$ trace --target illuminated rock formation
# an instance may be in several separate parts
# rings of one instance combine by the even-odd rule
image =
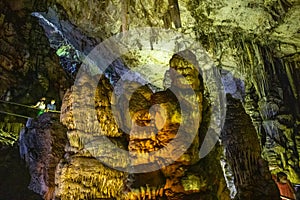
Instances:
[[[231,97],[230,95],[227,95],[228,111],[227,111],[225,124],[222,133],[222,143],[224,146],[226,158],[233,170],[235,185],[237,189],[237,194],[236,199],[279,199],[279,193],[277,187],[273,181],[266,162],[261,156],[261,151],[254,126],[251,124],[251,120],[244,110],[240,101]],[[239,135],[243,135],[243,137],[239,137]],[[248,127],[245,129],[245,125]]]
[[[210,180],[204,181],[202,176],[197,172],[192,172],[191,165],[200,170],[203,163],[199,162],[199,153],[200,144],[198,132],[201,124],[202,98],[203,83],[198,66],[196,64],[196,57],[189,51],[183,51],[173,56],[170,61],[170,67],[171,87],[164,91],[155,93],[151,95],[150,106],[147,103],[132,115],[132,128],[130,133],[129,150],[133,157],[133,169],[148,171],[154,171],[146,173],[133,175],[135,179],[131,187],[133,188],[129,196],[133,199],[141,198],[154,199],[162,197],[169,199],[202,198],[209,199],[204,193],[218,193],[213,189],[209,189],[207,185]],[[175,159],[173,156],[175,151],[179,151],[193,136],[191,133],[194,131],[193,127],[196,127],[196,133],[190,144],[181,156]],[[219,193],[220,197],[224,199],[229,198],[226,190]],[[215,186],[221,189],[222,178],[217,175],[213,178],[221,179]],[[136,92],[132,98],[138,100],[137,96],[141,96],[141,93]],[[160,154],[150,154],[157,152],[162,149],[168,149]],[[142,177],[148,176],[147,175],[152,177],[151,181]],[[132,110],[134,107],[136,101],[132,100]],[[141,159],[137,159],[139,155],[145,155]],[[194,93],[189,92],[189,87],[193,89]],[[180,140],[174,141],[175,137],[180,137]],[[158,184],[154,184],[154,180],[159,180]],[[183,131],[183,137],[178,136]],[[200,114],[197,119],[197,110]],[[161,166],[158,171],[155,167]],[[212,162],[208,160],[207,164]],[[143,182],[139,179],[143,178]]]
[[[243,0],[180,0],[140,1],[116,0],[112,1],[80,0],[65,1],[61,0],[1,0],[0,5],[0,100],[32,105],[42,96],[57,99],[58,109],[62,105],[60,120],[67,128],[66,133],[69,143],[62,152],[62,142],[58,154],[48,156],[49,132],[54,136],[55,127],[47,127],[46,131],[38,127],[37,135],[47,133],[47,137],[37,137],[42,146],[34,146],[33,152],[40,152],[38,158],[30,161],[28,166],[33,177],[38,177],[29,187],[49,199],[54,194],[61,199],[124,198],[134,199],[141,197],[152,199],[228,199],[228,189],[238,192],[236,198],[247,198],[254,193],[259,198],[274,198],[267,168],[274,174],[283,170],[293,184],[300,184],[299,156],[300,152],[300,115],[299,26],[300,6],[297,0],[269,0],[263,1]],[[227,71],[223,76],[225,91],[240,99],[242,104],[234,102],[228,106],[227,124],[224,130],[223,143],[227,154],[223,155],[223,147],[218,144],[206,157],[199,160],[199,149],[209,128],[214,102],[209,101],[210,93],[201,79],[194,68],[197,64],[192,56],[175,54],[171,63],[167,63],[173,55],[153,50],[160,41],[174,41],[176,53],[188,46],[180,37],[172,38],[155,30],[148,35],[142,31],[133,46],[137,48],[114,61],[106,72],[106,78],[86,74],[70,87],[83,60],[97,44],[120,32],[127,33],[139,27],[153,27],[176,31],[202,44],[217,68],[209,77],[215,73]],[[185,99],[199,101],[199,131],[190,148],[173,164],[151,172],[137,174],[118,171],[133,167],[140,170],[146,162],[142,160],[130,160],[125,152],[133,157],[142,152],[147,153],[154,152],[168,145],[177,136],[176,132],[185,120],[193,122],[194,115],[183,116],[181,105]],[[138,89],[131,95],[112,95],[118,81],[125,72],[136,70],[154,85],[139,82],[133,74],[122,87]],[[6,127],[0,133],[1,151],[10,152],[11,145],[16,139],[15,131]],[[27,107],[19,107],[1,103],[0,110],[26,117],[36,117],[35,111]],[[18,123],[25,124],[25,120],[2,112],[0,116],[0,128],[7,126],[19,128]],[[10,191],[20,191],[15,180],[12,184],[0,183],[0,199],[30,199],[30,197],[10,194],[1,195],[8,185],[16,189]],[[6,176],[6,162],[11,155],[3,153],[1,157],[1,178]],[[195,92],[195,98],[189,99],[190,94],[185,93],[186,85],[181,83],[188,83]],[[72,60],[76,60],[74,72],[70,73],[63,65],[73,66]],[[153,156],[148,164],[165,165]],[[54,190],[53,171],[56,164],[57,169]],[[44,117],[33,121],[41,122],[48,117]],[[146,42],[151,48],[144,52]],[[153,61],[154,66],[148,67],[149,61]],[[224,173],[220,166],[221,157]],[[22,153],[26,149],[21,145]],[[225,185],[224,175],[228,179]],[[121,109],[128,106],[128,111]],[[176,71],[184,76],[179,77]],[[74,173],[80,169],[82,173]],[[186,60],[180,57],[192,58]],[[183,132],[189,132],[188,127]],[[97,82],[96,86],[90,82]]]

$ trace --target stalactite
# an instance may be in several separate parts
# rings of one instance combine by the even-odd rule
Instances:
[[[128,0],[122,0],[122,32],[126,32],[128,29],[128,15],[127,17],[128,13]]]
[[[246,52],[249,59],[251,69],[250,67],[250,71],[253,72],[254,66],[255,68],[254,63],[254,59],[252,55],[251,49],[249,48],[251,48],[249,44],[247,42],[243,42],[244,44],[245,49],[246,47]]]
[[[271,64],[272,68],[273,75],[276,75],[276,70],[274,62],[274,58],[269,49],[264,50],[266,51],[266,57],[267,59],[266,60]]]
[[[278,2],[279,6],[279,12],[282,16],[285,12],[285,10],[282,4],[281,0],[276,1]]]
[[[263,57],[262,57],[261,53],[260,48],[256,43],[252,41],[252,46],[254,50],[256,58],[257,60],[258,58],[258,65],[264,65]]]
[[[258,63],[256,67],[259,71],[255,73],[261,78],[256,82],[261,82],[261,87],[260,87],[263,98],[267,96],[266,91],[269,91],[269,88],[267,78],[266,70],[264,64],[265,63],[263,59],[262,52],[261,53],[260,48],[256,43],[252,42],[252,46],[254,50],[256,59],[258,60]]]
[[[244,58],[243,56],[240,56],[241,61],[240,74],[242,75],[246,74],[246,67],[245,63]]]
[[[290,63],[287,61],[284,62],[283,60],[284,64],[284,65],[287,75],[292,91],[295,98],[298,99],[297,87],[296,86],[293,79],[293,75],[292,75]]]
[[[262,98],[263,97],[261,93],[260,86],[259,88],[258,82],[256,76],[252,75],[252,80],[250,81],[253,81],[253,86],[254,86],[259,97],[260,98]]]
[[[128,193],[129,200],[142,199],[147,199],[152,200],[159,199],[163,197],[163,188],[157,187],[159,188],[154,187],[150,187],[147,183],[145,187],[135,188],[137,189],[132,189],[131,192]]]
[[[181,26],[181,22],[180,13],[179,9],[178,0],[168,0],[169,4],[169,6],[170,16],[175,26],[175,28],[180,28]]]
[[[215,54],[217,51],[217,44],[215,40],[215,35],[209,35],[208,38],[209,42],[208,40],[209,44],[209,51],[212,55],[216,55]]]
[[[244,46],[246,50],[246,54],[247,54],[250,65],[250,69],[248,70],[246,70],[250,72],[250,77],[252,80],[252,82],[259,96],[259,98],[261,98],[263,97],[265,92],[264,91],[264,84],[260,82],[262,81],[260,80],[265,80],[260,77],[261,75],[261,73],[255,64],[255,60],[252,51],[252,45],[251,45],[247,42],[243,40],[243,46]]]

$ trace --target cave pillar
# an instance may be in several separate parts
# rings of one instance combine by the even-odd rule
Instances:
[[[277,188],[272,179],[271,174],[268,169],[268,165],[265,160],[262,159],[261,154],[260,144],[254,127],[249,116],[246,113],[240,100],[234,99],[231,95],[227,95],[227,110],[224,128],[223,128],[221,137],[225,150],[226,159],[233,170],[235,184],[237,191],[236,199],[266,199],[274,200],[279,199],[279,193]]]

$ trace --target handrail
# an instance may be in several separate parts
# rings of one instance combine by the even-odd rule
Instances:
[[[26,105],[13,102],[0,100],[1,103],[5,103],[19,106],[27,107],[28,108],[40,110],[40,109],[30,106]],[[54,110],[49,110],[45,109],[47,113],[48,112],[51,112],[60,113],[60,111]]]
[[[18,117],[27,118],[25,119],[33,118],[31,117],[30,117],[22,115],[11,113],[10,112],[0,111],[0,113],[6,114]]]

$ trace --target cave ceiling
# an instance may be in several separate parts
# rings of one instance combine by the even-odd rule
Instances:
[[[208,1],[142,1],[61,1],[57,0],[50,3],[46,11],[40,13],[62,32],[64,36],[74,47],[85,55],[98,44],[102,41],[122,32],[144,27],[153,27],[174,30],[200,42],[207,51],[216,65],[232,72],[241,77],[245,77],[244,62],[255,62],[252,57],[258,58],[261,53],[255,47],[260,46],[268,48],[268,52],[272,57],[299,60],[299,28],[298,23],[300,14],[299,2],[295,1],[216,1],[212,2]],[[167,66],[170,53],[160,50],[156,53],[144,51],[144,42],[151,42],[148,33],[140,33],[145,36],[140,37],[137,45],[143,51],[130,50],[123,58],[129,67],[144,66],[135,69],[140,73],[149,77],[158,87],[162,87],[162,78]],[[159,30],[155,37],[162,41],[168,36],[160,35]],[[154,74],[149,62],[159,66]],[[247,54],[245,60],[241,59],[242,54]],[[263,61],[258,60],[254,65]]]

